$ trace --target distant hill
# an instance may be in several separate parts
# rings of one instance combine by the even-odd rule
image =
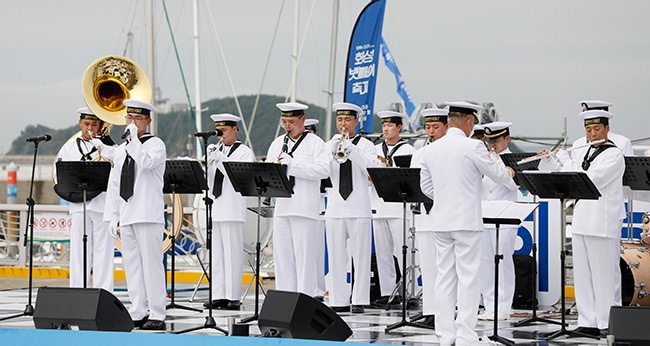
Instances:
[[[167,144],[167,157],[186,156],[194,157],[195,147],[194,126],[195,122],[188,110],[180,112],[158,113],[158,135]],[[55,155],[64,143],[79,130],[76,117],[61,121],[72,125],[63,129],[54,129],[39,125],[29,125],[21,133],[19,137],[14,140],[6,155],[28,155],[33,154],[33,145],[25,142],[26,138],[42,135],[48,133],[53,137],[50,142],[39,144],[39,155]],[[250,136],[256,156],[264,156],[274,137],[280,118],[279,111],[274,104],[284,102],[284,97],[269,95],[262,95],[257,108],[257,113]],[[238,113],[234,99],[232,97],[208,100],[203,103],[202,109],[209,108],[202,113],[202,131],[214,130],[214,123],[208,116],[217,113],[231,113],[237,115]],[[318,128],[320,132],[324,132],[324,122],[326,110],[321,107],[301,101],[297,101],[308,105],[307,117],[320,120]],[[252,95],[239,96],[239,102],[246,121],[248,124],[252,112],[256,96]],[[123,131],[124,126],[114,126],[111,136],[116,143],[122,142],[119,138]],[[240,128],[238,138],[243,141],[245,140],[244,130]],[[212,137],[209,142],[216,142],[216,138]],[[336,131],[334,125],[332,131]]]

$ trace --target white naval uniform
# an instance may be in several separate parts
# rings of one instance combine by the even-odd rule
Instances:
[[[322,250],[322,232],[318,232],[318,216],[321,210],[320,180],[329,176],[329,157],[324,141],[314,134],[308,133],[292,154],[292,160],[287,172],[288,176],[293,176],[295,180],[294,193],[290,198],[276,198],[273,223],[273,246],[276,280],[276,289],[281,290],[299,292],[315,297],[318,293],[318,283],[317,274],[319,276],[317,252]],[[267,160],[274,160],[280,155],[285,135],[277,137],[271,144],[266,154]],[[289,153],[293,150],[296,143],[293,139],[287,142]]]
[[[499,230],[499,253],[503,255],[503,259],[499,262],[499,302],[498,311],[499,315],[509,315],[512,311],[512,304],[515,288],[515,271],[513,257],[514,249],[517,236],[518,225],[500,225]],[[494,224],[485,224],[485,230],[482,241],[483,247],[482,253],[481,272],[482,279],[481,286],[481,290],[483,298],[483,303],[486,312],[494,312],[494,274],[495,236],[496,228]],[[506,184],[498,184],[488,177],[484,177],[482,183],[482,200],[491,201],[497,200],[516,201],[518,196],[518,187],[511,178]],[[498,155],[511,153],[511,151],[507,148]]]
[[[420,209],[421,215],[414,215],[416,238],[418,248],[419,264],[421,269],[422,283],[422,295],[423,309],[422,314],[427,317],[435,314],[435,285],[438,272],[436,265],[436,252],[433,235],[431,221],[432,215],[431,210],[427,212],[425,206],[421,202]],[[413,155],[411,162],[411,167],[416,168],[421,168],[421,164],[422,154],[426,146],[424,146],[416,151]]]
[[[233,150],[236,145],[223,146],[219,155],[215,150],[208,158],[208,177],[209,197],[213,199],[212,212],[212,239],[211,246],[212,256],[211,267],[212,273],[212,300],[226,299],[232,301],[241,301],[241,296],[243,261],[243,232],[246,215],[246,200],[240,193],[236,192],[222,162],[255,162],[255,156],[251,149],[237,141],[237,147]],[[217,169],[223,174],[222,192],[218,199],[213,196],[214,186],[214,179]],[[212,161],[217,156],[222,157],[218,162]]]
[[[122,244],[122,253],[129,297],[132,303],[129,312],[133,320],[140,320],[149,315],[150,320],[165,320],[166,289],[162,247],[164,226],[164,207],[163,190],[166,153],[166,146],[160,138],[145,134],[140,139],[124,143],[115,150],[114,166],[110,175],[104,220],[109,221],[119,221]],[[135,163],[134,194],[125,202],[120,195],[121,172],[128,151]],[[147,137],[151,137],[143,143],[140,142]]]
[[[317,274],[317,291],[316,296],[320,297],[324,297],[327,291],[327,283],[325,277],[325,251],[326,253],[325,240],[326,242],[325,229],[326,225],[324,215],[326,209],[325,205],[325,201],[326,193],[320,190],[320,211],[317,219],[318,223],[317,229],[321,234],[320,239],[322,239],[322,245],[318,245],[319,249],[317,251],[317,267],[319,271]]]
[[[368,185],[368,167],[375,167],[377,159],[373,144],[365,138],[361,137],[356,145],[352,145],[353,138],[348,140],[351,146],[348,159],[352,164],[352,191],[346,200],[342,198],[339,191],[340,181],[340,165],[330,153],[329,169],[333,187],[328,189],[328,201],[327,210],[325,215],[326,223],[329,266],[332,284],[329,293],[329,306],[340,307],[350,305],[350,287],[347,283],[348,247],[351,255],[354,267],[354,283],[352,291],[352,305],[369,305],[371,268],[371,220],[372,216]],[[335,137],[326,144],[329,149],[336,146],[340,140]]]
[[[424,193],[434,200],[431,222],[437,256],[436,264],[438,269],[435,292],[436,301],[435,314],[436,332],[441,344],[453,344],[458,338],[470,342],[475,341],[479,338],[474,330],[477,320],[477,307],[479,303],[481,244],[483,226],[480,196],[475,193],[481,189],[481,175],[487,175],[495,181],[505,183],[511,179],[506,169],[497,162],[490,159],[485,145],[481,142],[467,137],[463,131],[451,126],[444,137],[427,146],[423,152],[421,162],[421,186]],[[454,309],[457,305],[458,315],[454,322]]]
[[[92,199],[86,202],[87,263],[87,278],[86,287],[102,288],[112,293],[114,285],[113,275],[114,263],[114,250],[113,239],[108,230],[108,223],[103,220],[106,193],[103,192]],[[72,218],[72,224],[70,238],[70,287],[84,287],[83,278],[83,246],[84,222],[83,203],[75,203],[71,202],[69,211]],[[77,140],[66,143],[60,150],[57,156],[57,160],[68,161],[83,161],[82,156],[91,152],[94,147],[91,143],[78,138]],[[97,150],[90,154],[93,160],[98,156]],[[91,269],[93,274],[91,283]]]
[[[605,150],[593,160],[586,172],[602,196],[597,200],[579,200],[574,207],[572,226],[572,237],[575,295],[579,315],[578,326],[603,329],[608,328],[610,307],[621,305],[620,291],[621,277],[619,264],[620,260],[620,235],[623,217],[625,212],[623,194],[622,179],[625,168],[623,152],[616,146]],[[555,159],[541,159],[539,166],[540,170],[584,171],[580,165],[584,156],[571,159],[565,151],[560,151],[556,157],[564,164],[561,168]],[[594,149],[590,148],[590,156]]]
[[[375,253],[381,291],[381,296],[389,296],[395,287],[396,279],[394,255],[397,259],[401,272],[404,273],[402,266],[402,245],[404,227],[403,222],[403,207],[401,203],[385,202],[378,195],[374,185],[371,185],[370,192],[371,208],[377,212],[372,215],[372,220],[374,235]],[[411,155],[415,152],[415,148],[411,144],[405,143],[397,148],[391,155],[393,158],[397,156]],[[385,157],[382,147],[382,143],[375,146],[376,156]],[[407,211],[406,217],[407,228],[410,222],[410,211]],[[385,167],[385,164],[376,159],[377,167]],[[395,146],[388,145],[388,152],[390,155]],[[410,256],[407,255],[407,266],[411,264]],[[392,167],[397,167],[393,159]],[[401,140],[398,144],[402,142],[407,140]]]

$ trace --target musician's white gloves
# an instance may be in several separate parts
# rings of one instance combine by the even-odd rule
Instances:
[[[129,131],[129,133],[127,137],[125,138],[128,142],[129,141],[139,138],[137,136],[138,132],[138,129],[134,122],[126,126],[125,132],[128,131]]]
[[[93,138],[89,141],[95,148],[99,149],[103,149],[105,144],[99,139],[97,138]]]
[[[334,154],[336,153],[341,136],[340,134],[336,134],[338,135],[334,135],[332,139],[329,143],[329,148],[331,153]]]
[[[221,152],[222,151],[217,150],[216,145],[211,145],[209,146],[208,147],[208,166],[210,166],[219,162],[223,159],[225,155]]]
[[[281,164],[286,165],[289,167],[291,167],[293,158],[287,153],[281,153],[281,154],[279,159]]]
[[[508,166],[504,167],[508,170],[508,174],[512,179],[513,177],[514,179],[515,173],[514,169]]]
[[[111,221],[110,220],[108,229],[110,234],[114,239],[118,239],[119,238],[118,225],[118,221]]]

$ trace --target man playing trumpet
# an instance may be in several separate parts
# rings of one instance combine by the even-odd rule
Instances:
[[[621,277],[619,265],[620,247],[620,234],[625,211],[624,206],[622,180],[625,168],[625,163],[622,151],[610,141],[589,146],[583,156],[574,155],[573,160],[565,150],[555,150],[556,160],[548,155],[540,160],[539,169],[550,171],[578,171],[586,173],[602,195],[598,200],[580,200],[574,207],[572,226],[573,261],[576,303],[579,315],[577,332],[593,336],[601,336],[607,332],[610,306],[621,305],[620,289]],[[592,143],[601,140],[607,140],[609,131],[609,121],[614,115],[604,110],[589,110],[581,113],[579,117],[583,120],[588,141]],[[539,155],[549,154],[548,150],[542,150]]]
[[[337,103],[332,106],[336,112],[336,126],[340,134],[335,135],[327,144],[332,154],[329,161],[329,165],[332,188],[328,189],[328,201],[326,215],[327,243],[330,274],[332,278],[332,286],[329,291],[330,295],[330,305],[335,312],[364,313],[364,305],[369,305],[370,285],[371,229],[371,211],[368,184],[368,167],[376,167],[377,161],[374,146],[370,141],[355,132],[359,117],[364,112],[358,105],[347,103]],[[354,266],[354,285],[352,291],[352,300],[350,308],[350,289],[347,283],[348,241],[349,239],[349,248]]]

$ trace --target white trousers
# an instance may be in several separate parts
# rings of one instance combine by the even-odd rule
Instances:
[[[114,244],[113,239],[108,230],[108,222],[103,221],[103,213],[96,212],[87,210],[86,214],[87,254],[87,276],[86,287],[101,288],[113,293],[114,283]],[[84,287],[83,278],[84,256],[83,258],[84,245],[83,241],[84,225],[84,221],[83,212],[76,212],[71,214],[72,220],[72,224],[70,238],[70,278],[69,283],[70,287]],[[92,286],[91,283],[91,269],[92,271]]]
[[[317,250],[317,267],[319,271],[317,274],[317,291],[316,295],[319,296],[324,297],[327,289],[326,287],[325,274],[325,220],[318,220],[318,230],[322,231],[323,246]]]
[[[483,231],[451,231],[449,232],[433,232],[437,258],[438,275],[436,279],[435,295],[436,299],[436,333],[441,344],[453,344],[458,337],[466,340],[476,340],[478,336],[474,329],[477,323],[477,310],[480,298],[480,273],[481,247],[480,242]],[[456,306],[459,313],[454,321]]]
[[[510,227],[500,226],[499,231],[499,254],[503,254],[503,259],[500,260],[499,265],[498,310],[499,314],[510,314],[512,311],[512,305],[515,289],[515,272],[513,256],[518,227]],[[496,228],[490,227],[483,232],[482,241],[481,279],[481,290],[483,298],[483,304],[487,312],[494,312],[494,273],[495,269],[494,264],[494,260],[496,244]]]
[[[620,295],[615,291],[620,289],[621,276],[619,264],[620,260],[620,239],[589,236],[573,234],[572,239],[574,276],[576,306],[578,310],[578,327],[590,327],[602,329],[608,328],[610,306],[621,306]]]
[[[273,218],[273,248],[276,282],[276,289],[285,291],[300,292],[313,297],[318,294],[318,275],[323,272],[318,270],[318,251],[322,251],[324,243],[323,231],[319,229],[318,220],[296,216],[282,216]]]
[[[375,252],[381,292],[381,296],[389,296],[396,286],[396,276],[395,264],[393,256],[397,258],[401,272],[404,273],[402,266],[403,226],[403,218],[394,218],[392,219],[374,219],[373,222]],[[411,264],[410,254],[407,254],[407,267]],[[409,225],[407,219],[407,233]],[[409,245],[407,237],[407,245]]]
[[[328,218],[326,220],[329,273],[332,277],[329,295],[329,306],[350,306],[350,285],[347,284],[348,260],[347,244],[349,238],[349,248],[354,268],[354,285],[352,291],[352,305],[369,305],[371,268],[371,218],[360,218],[334,219]]]
[[[154,223],[137,223],[129,225],[121,226],[120,231],[121,235],[123,260],[126,277],[128,294],[132,304],[129,310],[132,320],[139,320],[145,317],[149,310],[149,319],[156,320],[165,320],[166,289],[162,247],[163,239],[163,225]]]
[[[213,299],[225,299],[233,301],[240,301],[242,288],[243,256],[243,234],[244,222],[232,221],[227,221],[223,222],[213,222],[212,241],[212,260],[211,264],[212,274],[212,295]]]
[[[435,314],[435,290],[436,278],[438,274],[436,250],[434,240],[433,232],[427,231],[425,232],[416,232],[416,239],[418,246],[422,279],[422,287],[423,315],[427,316]]]

